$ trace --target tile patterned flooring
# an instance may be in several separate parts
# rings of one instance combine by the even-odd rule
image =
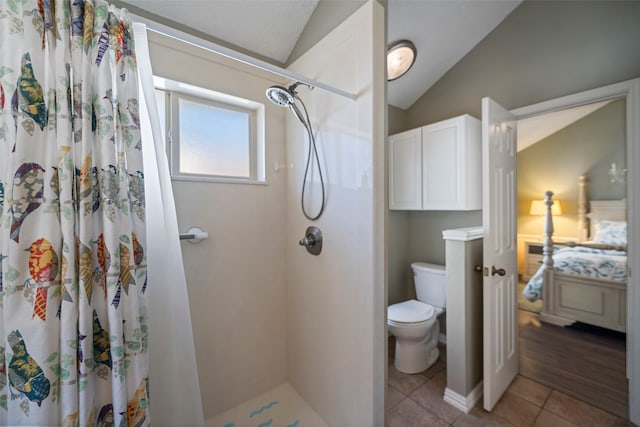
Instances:
[[[284,383],[268,391],[237,406],[212,417],[206,420],[205,427],[265,427],[269,426],[294,427],[302,426],[309,427],[328,427],[326,423],[304,400],[289,383]]]
[[[467,414],[444,402],[443,397],[446,384],[446,347],[442,346],[439,360],[429,369],[421,373],[412,375],[404,374],[396,370],[393,365],[393,352],[394,342],[392,337],[389,343],[390,351],[386,410],[388,427],[454,426],[459,427],[488,426],[523,427],[557,427],[588,426],[617,427],[634,426],[629,421],[594,407],[560,392],[521,376],[517,377],[491,413],[484,411],[481,402]]]

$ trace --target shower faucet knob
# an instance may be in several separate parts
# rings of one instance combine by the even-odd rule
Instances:
[[[299,241],[299,245],[307,247],[311,247],[315,246],[315,237],[312,235],[314,234],[309,234],[307,235]]]
[[[310,254],[315,255],[320,255],[322,248],[322,234],[320,229],[314,226],[311,226],[306,229],[305,236],[299,241],[299,245],[305,247]]]

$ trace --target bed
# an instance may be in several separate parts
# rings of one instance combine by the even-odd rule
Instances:
[[[545,195],[546,209],[543,250],[543,264],[528,282],[523,292],[524,296],[532,302],[540,298],[544,301],[539,320],[565,327],[576,322],[581,322],[626,333],[626,295],[627,269],[626,238],[627,234],[626,219],[626,200],[590,201],[590,212],[586,214],[586,186],[580,185],[581,193],[579,199],[579,224],[581,237],[585,238],[582,243],[567,242],[553,244],[553,221],[551,210],[553,192],[548,191]]]

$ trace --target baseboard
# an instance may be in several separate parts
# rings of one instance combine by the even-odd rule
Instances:
[[[440,333],[438,339],[439,343],[446,345],[446,335]]]
[[[444,397],[444,401],[458,409],[466,413],[470,412],[483,395],[483,381],[479,381],[481,382],[473,389],[469,395],[465,397],[454,391],[448,388],[445,389]]]

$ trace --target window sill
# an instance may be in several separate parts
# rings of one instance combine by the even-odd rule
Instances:
[[[260,181],[247,179],[235,178],[206,177],[200,176],[196,177],[182,176],[172,176],[171,179],[173,181],[179,181],[198,182],[207,183],[230,184],[260,185],[269,185],[269,181]]]

